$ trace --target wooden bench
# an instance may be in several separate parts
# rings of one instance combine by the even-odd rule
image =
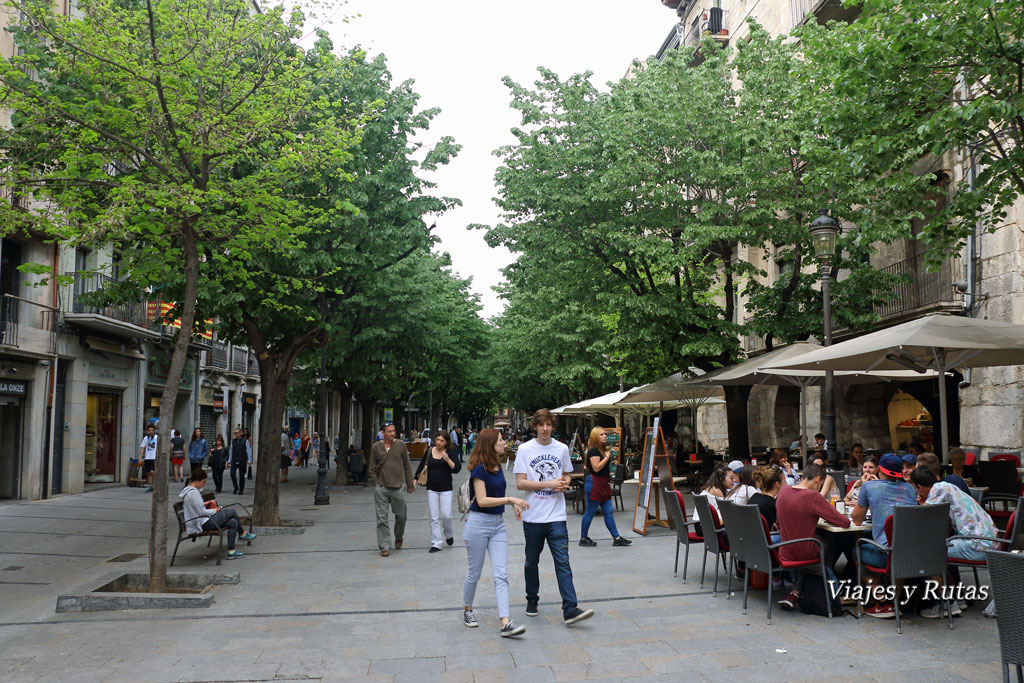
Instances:
[[[216,564],[220,565],[222,561],[224,535],[227,530],[219,527],[212,530],[204,530],[194,534],[188,533],[186,525],[187,521],[184,517],[183,501],[172,504],[178,524],[178,536],[170,565],[173,567],[179,545],[186,540],[196,541],[199,537],[209,537],[208,548],[212,545],[212,537],[218,537],[219,541]],[[215,493],[210,492],[202,494],[204,503],[215,500]],[[235,503],[224,507],[239,507],[245,510],[251,525],[251,516],[246,508],[240,504]],[[251,546],[251,541],[246,541],[246,546]]]

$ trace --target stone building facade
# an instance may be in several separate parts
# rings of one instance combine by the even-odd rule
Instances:
[[[879,329],[931,313],[940,312],[1024,324],[1024,200],[1018,200],[1003,224],[990,231],[978,231],[958,253],[950,254],[938,271],[926,271],[924,246],[911,239],[878,246],[870,261],[876,268],[911,276],[895,301],[879,309]],[[747,18],[753,17],[772,35],[784,35],[805,21],[850,21],[860,10],[843,6],[836,0],[661,0],[677,16],[657,54],[659,58],[668,50],[698,44],[705,33],[722,43],[736,44],[748,35]],[[1024,440],[1024,367],[1013,366],[970,370],[946,385],[950,393],[951,444],[959,443],[984,457],[989,453],[1020,450]],[[862,385],[836,389],[837,437],[840,446],[858,441],[868,448],[890,449],[931,435],[920,409],[925,406],[937,411],[937,381],[899,385],[885,384]],[[748,415],[751,445],[786,445],[796,439],[798,400],[790,390],[759,386],[751,392]],[[921,159],[922,171],[936,172],[940,179],[937,185],[949,193],[968,188],[970,181],[968,158],[950,153],[941,159]],[[709,405],[699,415],[709,445],[721,449],[727,445],[724,408]],[[821,429],[820,389],[809,389],[808,436]],[[741,340],[748,357],[764,351],[764,339],[748,337]],[[758,263],[765,255],[763,249],[747,247],[740,257]],[[833,334],[837,342],[855,335],[840,329]],[[744,302],[741,297],[737,322],[742,322]],[[769,280],[778,277],[778,272],[768,272]],[[681,417],[680,425],[689,423]]]

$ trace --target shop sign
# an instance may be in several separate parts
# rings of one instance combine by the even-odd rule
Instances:
[[[127,370],[124,368],[108,366],[101,364],[90,362],[89,369],[89,378],[100,381],[110,381],[127,382]]]
[[[170,356],[159,354],[153,354],[148,357],[146,362],[147,374],[147,383],[154,385],[163,386],[168,375],[171,362]],[[189,359],[186,362],[181,380],[179,384],[179,389],[191,390],[194,386],[195,374],[194,364]]]
[[[199,391],[198,403],[203,406],[207,406],[212,405],[213,399],[213,387],[201,387]]]
[[[224,390],[214,389],[212,399],[213,413],[217,415],[224,413]]]
[[[242,406],[243,410],[248,411],[255,411],[257,402],[255,394],[243,393],[242,400]]]
[[[0,394],[16,395],[21,396],[26,396],[27,384],[25,381],[18,381],[4,380],[0,382]]]
[[[394,423],[394,413],[393,408],[384,408],[384,423]]]

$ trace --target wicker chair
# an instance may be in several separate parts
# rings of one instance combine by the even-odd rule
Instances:
[[[946,503],[931,505],[897,505],[889,519],[885,520],[885,530],[889,545],[883,545],[869,538],[857,539],[856,552],[858,572],[858,583],[862,585],[864,569],[876,574],[889,574],[892,580],[938,576],[940,581],[945,582],[947,567],[946,533],[950,505]],[[861,548],[867,544],[875,546],[887,555],[887,567],[875,568],[861,562]],[[897,633],[902,634],[899,606],[899,592],[893,598]],[[948,601],[944,600],[949,620],[949,628],[953,630],[952,611]],[[859,601],[856,616],[860,616],[861,605]]]
[[[732,548],[734,558],[745,563],[744,578],[743,614],[746,614],[749,583],[749,571],[754,570],[768,574],[767,624],[771,625],[772,595],[771,575],[782,570],[815,568],[820,572],[826,596],[830,594],[824,559],[824,543],[819,539],[814,537],[795,539],[769,544],[768,525],[756,505],[738,505],[729,501],[721,501],[719,505]],[[803,542],[815,542],[818,547],[818,558],[813,560],[791,561],[783,560],[777,551],[780,547]],[[831,601],[828,601],[828,617],[832,618]],[[727,590],[731,591],[731,572]]]
[[[683,583],[686,581],[688,565],[689,545],[693,543],[703,543],[704,538],[693,530],[697,522],[687,521],[681,493],[668,487],[663,487],[662,491],[670,516],[673,521],[677,537],[675,556],[674,575],[678,575],[678,566],[679,546],[684,544],[685,548]]]
[[[706,570],[706,562],[709,551],[715,554],[716,558],[715,565],[715,579],[713,591],[713,596],[717,596],[718,575],[717,558],[721,558],[723,568],[728,571],[725,558],[730,552],[729,545],[724,533],[724,528],[715,509],[711,507],[706,496],[693,495],[696,513],[700,520],[705,550],[702,568],[702,574],[700,587],[703,588]]]
[[[1024,612],[1024,592],[1020,588],[1020,579],[1024,574],[1024,555],[998,551],[986,551],[991,579],[993,596],[996,606],[996,619],[999,633],[1003,678],[1004,683],[1009,683],[1009,665],[1015,665],[1018,682],[1024,680]]]

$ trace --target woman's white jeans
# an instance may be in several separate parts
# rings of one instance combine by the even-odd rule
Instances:
[[[431,521],[431,543],[433,547],[442,548],[446,539],[453,537],[453,532],[451,508],[453,491],[437,492],[428,490],[427,495]]]
[[[468,559],[468,570],[464,586],[463,606],[473,606],[477,584],[481,575],[486,553],[490,556],[499,619],[510,617],[508,584],[506,571],[507,557],[507,534],[503,516],[499,514],[492,514],[470,511],[464,529],[464,539],[466,543]]]

